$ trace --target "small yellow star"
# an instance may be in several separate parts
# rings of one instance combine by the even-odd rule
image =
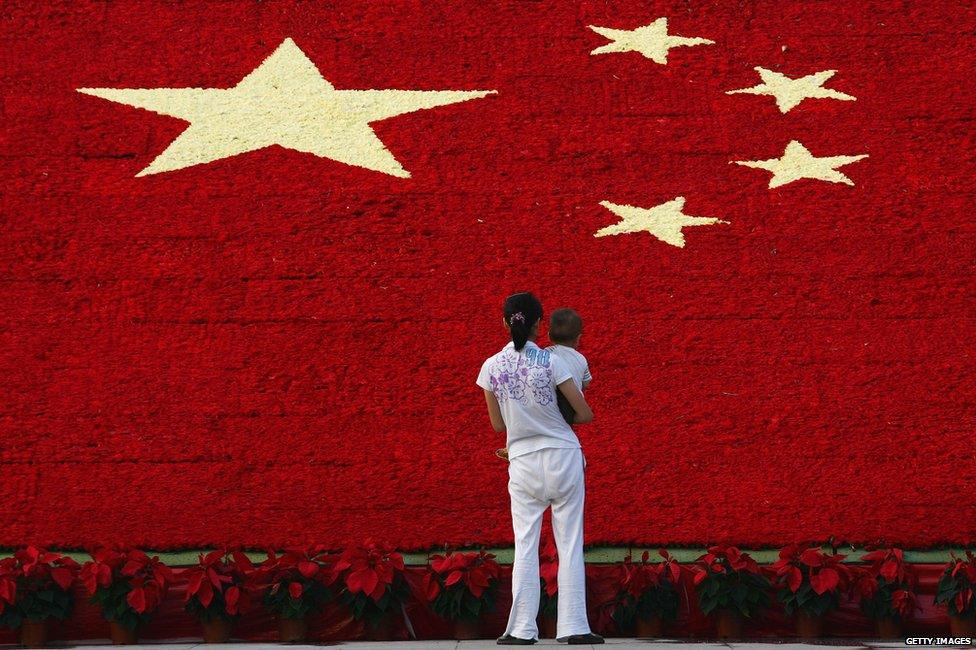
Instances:
[[[754,67],[760,76],[763,83],[752,87],[727,91],[726,94],[744,94],[767,95],[774,97],[777,105],[781,112],[785,114],[804,100],[810,98],[827,98],[848,101],[855,101],[856,97],[828,88],[824,88],[823,84],[835,74],[836,70],[826,70],[798,78],[792,78],[777,72],[760,67]]]
[[[867,158],[867,154],[849,156],[845,155],[817,158],[799,142],[794,140],[788,144],[781,158],[756,161],[730,161],[738,165],[770,171],[773,175],[769,183],[769,188],[775,188],[802,179],[812,179],[854,185],[853,181],[836,168]]]
[[[591,30],[611,40],[612,42],[592,50],[591,55],[635,51],[659,64],[666,65],[668,53],[671,48],[681,46],[692,46],[704,44],[715,44],[711,40],[695,37],[683,37],[668,34],[667,17],[661,17],[648,25],[631,30],[623,30],[594,26],[588,26]]]
[[[683,213],[686,198],[679,196],[672,200],[649,209],[626,205],[615,204],[604,200],[600,204],[622,219],[620,222],[603,228],[595,233],[595,237],[645,231],[662,241],[677,247],[684,247],[685,243],[682,227],[730,223],[717,218],[689,216]]]

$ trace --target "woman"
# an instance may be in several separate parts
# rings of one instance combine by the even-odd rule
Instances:
[[[513,601],[505,634],[497,640],[499,645],[527,645],[536,643],[538,632],[536,621],[540,603],[539,544],[542,517],[546,509],[552,507],[552,526],[559,556],[557,619],[557,639],[572,644],[603,643],[603,639],[590,631],[586,613],[583,549],[584,460],[580,444],[573,430],[563,417],[557,404],[556,391],[561,391],[576,412],[575,423],[592,422],[593,414],[567,368],[559,358],[536,346],[543,306],[531,292],[509,296],[504,305],[504,325],[512,340],[502,350],[485,361],[476,382],[484,391],[490,420],[496,432],[506,431],[509,462],[509,488],[515,543],[512,583]]]

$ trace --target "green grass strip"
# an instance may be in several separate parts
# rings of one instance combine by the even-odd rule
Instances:
[[[637,560],[645,549],[650,551],[651,560],[658,558],[657,547],[650,548],[636,547],[591,547],[585,551],[585,562],[590,563],[616,563],[622,561],[630,550]],[[958,557],[965,557],[965,550],[961,548],[949,547],[941,549],[919,550],[905,550],[906,561],[914,563],[944,563],[950,559],[950,551]],[[201,549],[163,552],[144,549],[150,556],[158,555],[163,562],[170,566],[184,566],[196,564],[199,554],[208,552],[213,549]],[[705,548],[667,548],[668,552],[680,562],[689,563],[693,561],[705,552]],[[778,549],[740,549],[748,552],[758,563],[765,564],[775,562],[778,557]],[[405,561],[408,565],[425,565],[429,555],[441,552],[435,549],[429,552],[402,553]],[[511,564],[514,550],[510,547],[485,549],[497,556],[498,561],[504,564]],[[843,547],[837,550],[848,555],[846,562],[857,562],[866,551],[862,548]],[[86,561],[90,558],[86,552],[71,549],[63,550],[52,548],[80,562]],[[246,553],[252,560],[259,561],[267,557],[263,551],[247,551]],[[9,548],[0,548],[0,554],[9,556],[14,550]]]

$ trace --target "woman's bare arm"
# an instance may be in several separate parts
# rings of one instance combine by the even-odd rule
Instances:
[[[582,394],[572,379],[567,379],[556,387],[561,391],[575,412],[574,423],[580,424],[592,422],[594,417],[593,413]]]
[[[490,420],[494,430],[497,432],[505,431],[506,427],[502,417],[499,404],[496,398],[492,392],[488,390],[484,390]]]

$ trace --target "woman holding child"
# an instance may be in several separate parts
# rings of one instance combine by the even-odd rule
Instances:
[[[557,619],[557,640],[575,644],[604,643],[602,638],[592,633],[587,620],[583,552],[584,460],[580,443],[567,419],[578,424],[592,421],[593,415],[581,392],[590,378],[585,358],[576,351],[582,324],[573,310],[556,310],[549,335],[557,345],[542,350],[536,343],[543,313],[540,301],[530,293],[517,293],[504,302],[504,325],[512,340],[501,351],[484,361],[476,383],[483,389],[492,425],[496,432],[506,431],[509,466],[509,488],[515,543],[512,583],[513,601],[505,634],[497,640],[499,645],[527,645],[536,643],[540,590],[538,550],[543,512],[552,507],[552,526],[559,557]],[[558,395],[566,399],[565,418],[560,409]]]

